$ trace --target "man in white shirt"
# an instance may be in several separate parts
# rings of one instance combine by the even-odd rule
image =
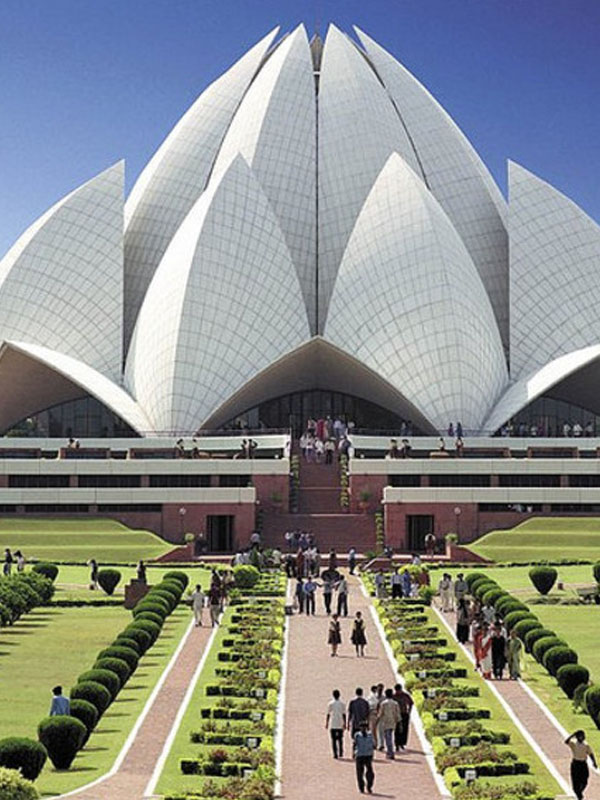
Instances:
[[[202,626],[203,622],[203,614],[205,603],[205,596],[200,585],[196,585],[195,591],[191,594],[193,611],[196,626]]]
[[[340,693],[337,689],[332,692],[333,698],[328,704],[325,725],[325,729],[329,728],[331,738],[333,753],[334,759],[343,758],[343,734],[346,727],[346,710],[345,705],[340,699]]]

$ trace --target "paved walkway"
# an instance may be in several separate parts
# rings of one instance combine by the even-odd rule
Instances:
[[[178,657],[157,695],[132,744],[115,774],[102,780],[98,784],[67,795],[78,800],[143,800],[145,789],[150,779],[183,699],[211,632],[211,628],[206,626],[201,628],[192,628]]]
[[[345,736],[345,754],[343,759],[333,760],[329,734],[324,728],[326,707],[334,688],[339,688],[346,703],[353,697],[355,687],[362,686],[367,695],[371,685],[380,681],[391,687],[395,684],[394,674],[370,615],[370,601],[362,594],[357,578],[350,578],[350,616],[342,622],[342,643],[338,657],[332,659],[327,643],[328,619],[323,610],[321,597],[317,596],[317,616],[296,615],[290,620],[289,645],[285,705],[281,796],[287,800],[304,800],[308,797],[345,798],[359,795],[352,761],[349,734]],[[388,761],[378,752],[374,763],[375,781],[373,796],[389,798],[423,798],[439,800],[440,795],[415,733],[411,728],[407,750],[394,761]],[[357,610],[362,611],[367,627],[367,657],[357,659],[350,641],[351,620]]]
[[[502,680],[489,682],[510,706],[513,714],[562,778],[565,789],[570,787],[570,752],[563,742],[567,734],[562,727],[558,729],[534,700],[521,681]],[[600,800],[600,773],[591,770],[590,779],[585,796],[587,800]],[[454,636],[456,622],[454,613],[448,613],[440,616],[447,621]],[[471,642],[465,648],[472,661],[473,659]],[[569,796],[574,796],[569,789]],[[557,692],[562,690],[557,687]],[[589,719],[589,725],[593,724]]]

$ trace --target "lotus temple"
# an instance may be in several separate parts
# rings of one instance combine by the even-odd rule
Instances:
[[[600,509],[600,471],[596,467],[600,413],[600,228],[577,205],[524,166],[508,162],[508,201],[464,134],[428,91],[404,66],[359,28],[352,36],[331,25],[324,37],[308,37],[303,25],[290,32],[271,31],[200,95],[162,142],[124,200],[124,163],[113,164],[57,202],[23,233],[0,262],[0,447],[0,504],[4,512],[106,514],[145,525],[176,541],[190,528],[208,530],[215,516],[215,550],[244,542],[257,523],[257,508],[268,513],[323,514],[338,506],[336,484],[304,499],[290,480],[290,449],[308,417],[337,417],[353,422],[348,511],[356,515],[361,491],[372,510],[384,502],[386,534],[399,545],[420,542],[425,531],[461,527],[473,537],[495,525],[499,515]],[[433,457],[450,425],[463,431],[466,458],[455,459],[452,435],[444,458]],[[198,436],[203,459],[173,459],[173,442]],[[412,460],[384,460],[391,436],[412,439]],[[240,447],[240,427],[258,441],[257,459],[230,459]],[[63,447],[68,436],[83,440],[76,458]]]

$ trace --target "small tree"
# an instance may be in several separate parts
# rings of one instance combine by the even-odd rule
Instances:
[[[558,574],[555,568],[547,566],[538,566],[532,568],[529,572],[529,577],[534,586],[541,595],[547,595],[555,584]]]
[[[55,581],[57,577],[59,572],[59,568],[54,564],[47,562],[39,562],[32,567],[32,571],[41,575],[49,579],[53,582]]]
[[[588,713],[596,725],[596,727],[600,729],[600,686],[591,685],[586,691],[584,697],[585,705]]]
[[[567,663],[559,667],[556,676],[560,687],[571,700],[574,696],[575,692],[579,686],[588,684],[589,680],[589,670],[583,666],[577,664]]]
[[[0,767],[19,770],[24,778],[33,781],[37,778],[43,768],[47,758],[46,748],[39,742],[31,739],[20,737],[11,737],[0,740]]]
[[[45,747],[55,768],[59,770],[67,770],[71,765],[78,751],[83,744],[87,735],[87,729],[82,722],[74,717],[60,715],[46,718],[41,721],[38,728],[38,735],[40,740]]]
[[[80,720],[85,726],[87,731],[87,735],[84,744],[92,733],[99,719],[99,715],[95,706],[90,702],[80,699],[72,699],[70,705],[70,711],[72,716]]]
[[[260,571],[251,565],[237,565],[233,569],[236,588],[248,589],[253,588],[260,578]]]
[[[99,570],[98,575],[98,583],[107,595],[112,595],[114,591],[121,579],[121,572],[117,570],[109,568]]]

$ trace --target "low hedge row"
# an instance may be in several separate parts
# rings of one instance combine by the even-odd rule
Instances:
[[[111,645],[100,651],[93,666],[79,676],[76,684],[71,690],[71,715],[47,717],[40,722],[38,729],[39,740],[43,743],[54,766],[58,769],[69,769],[78,751],[83,747],[102,716],[134,672],[142,655],[153,645],[160,633],[165,620],[178,603],[187,585],[188,579],[184,573],[167,573],[161,582],[151,589],[146,596],[133,610],[133,622],[119,634]],[[158,622],[144,619],[140,607],[164,596],[168,598],[168,602],[161,606],[161,615]]]
[[[507,629],[514,629],[523,643],[526,650],[553,676],[564,693],[571,699],[578,693],[583,695],[583,705],[599,729],[600,727],[600,687],[589,686],[590,672],[586,667],[578,664],[578,655],[565,640],[555,634],[552,630],[545,628],[530,608],[501,587],[490,577],[477,572],[470,572],[465,578],[471,593],[480,599],[484,597],[503,618]],[[543,567],[534,573],[541,590],[545,590],[551,582],[552,575],[547,576]]]
[[[491,731],[484,722],[492,717],[490,709],[469,706],[467,698],[479,696],[479,688],[455,683],[457,677],[464,678],[468,675],[466,669],[452,667],[452,662],[448,662],[448,668],[427,669],[426,665],[432,662],[445,662],[440,657],[445,651],[447,639],[436,626],[429,624],[421,609],[402,601],[382,600],[375,603],[387,637],[398,662],[399,671],[404,674],[406,685],[412,693],[415,704],[421,715],[426,733],[431,742],[438,770],[443,774],[446,784],[455,798],[475,798],[501,800],[515,800],[511,784],[499,779],[504,775],[523,775],[529,772],[529,764],[518,760],[516,754],[509,750],[510,736],[507,732]],[[414,660],[414,653],[407,654],[415,642],[432,644],[425,658],[422,654]],[[468,786],[463,779],[467,769],[474,769],[478,779]],[[521,797],[531,796],[538,800],[537,786],[530,784],[533,788],[531,792],[522,792]],[[483,776],[493,778],[489,785],[479,780]],[[473,795],[465,794],[467,788],[473,791]]]
[[[47,604],[54,595],[54,586],[52,580],[36,572],[31,571],[14,574],[0,579],[0,627],[14,624],[19,618],[39,605]]]

